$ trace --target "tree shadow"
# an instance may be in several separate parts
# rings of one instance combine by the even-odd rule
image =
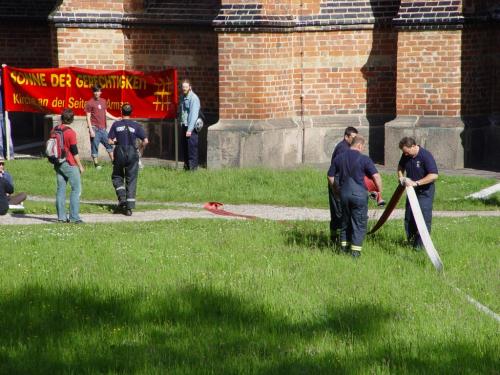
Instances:
[[[317,374],[352,373],[386,360],[410,369],[425,369],[436,368],[448,370],[471,369],[481,361],[466,343],[433,348],[435,355],[421,358],[401,357],[400,351],[376,345],[384,327],[397,317],[398,312],[384,307],[378,303],[328,304],[323,315],[313,320],[296,321],[270,307],[223,290],[190,286],[179,289],[169,289],[153,294],[143,291],[115,293],[97,288],[28,286],[0,296],[0,372],[12,374],[21,373],[166,373],[233,373],[286,374],[313,373]],[[319,340],[327,339],[339,345],[374,344],[369,355],[346,361],[340,354],[316,355],[311,352]],[[447,354],[450,359],[449,368],[433,359],[442,354]],[[488,353],[482,368],[495,365],[493,354]],[[457,348],[461,351],[448,354],[450,349]],[[339,353],[332,350],[325,350],[329,353]]]
[[[330,235],[321,230],[313,228],[308,228],[295,224],[283,230],[283,234],[285,237],[285,243],[289,246],[298,246],[307,248],[307,249],[324,251],[325,250],[332,250],[334,245],[330,239]]]
[[[369,0],[374,20],[372,35],[372,44],[369,56],[361,71],[366,81],[366,117],[369,128],[369,155],[377,163],[384,164],[385,124],[396,117],[397,60],[398,46],[398,32],[392,25],[392,19],[397,16],[401,0],[393,1]]]

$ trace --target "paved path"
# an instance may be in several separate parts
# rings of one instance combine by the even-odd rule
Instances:
[[[205,219],[242,219],[237,217],[222,216],[203,210],[203,204],[171,202],[167,203],[147,203],[175,208],[161,208],[156,210],[142,211],[134,211],[133,216],[129,217],[119,214],[104,213],[92,214],[81,214],[82,220],[87,223],[118,222],[143,222],[165,220],[174,220],[190,218]],[[330,221],[329,210],[298,207],[285,207],[266,205],[236,205],[228,204],[221,207],[225,210],[237,214],[254,216],[258,218],[272,220],[297,220]],[[0,225],[43,224],[56,223],[56,218],[54,214],[8,214],[0,217]],[[433,217],[464,217],[469,216],[500,217],[500,210],[495,211],[434,211]],[[369,210],[369,219],[376,219],[382,214],[383,209]],[[396,209],[391,216],[391,219],[400,219],[404,217],[404,210]],[[114,204],[114,201],[82,201],[82,203],[109,204]],[[30,197],[30,199],[44,201],[52,201],[43,197]]]

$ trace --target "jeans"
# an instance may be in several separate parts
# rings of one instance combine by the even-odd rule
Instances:
[[[191,170],[196,170],[198,167],[198,132],[195,130],[193,130],[190,137],[186,137],[187,127],[182,126],[182,130],[184,146],[184,169]]]
[[[80,220],[79,212],[81,189],[81,182],[80,171],[78,167],[69,165],[66,161],[60,165],[54,167],[56,172],[57,182],[56,205],[58,220],[63,221],[67,221],[66,212],[66,188],[68,181],[71,187],[70,200],[69,222],[75,222]]]
[[[107,152],[110,153],[113,151],[113,147],[108,143],[108,133],[106,129],[102,129],[92,126],[94,127],[92,127],[95,133],[95,137],[91,139],[91,155],[94,159],[98,157],[98,152],[99,144],[101,144],[105,147]]]

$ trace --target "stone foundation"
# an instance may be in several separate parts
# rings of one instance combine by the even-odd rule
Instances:
[[[207,168],[238,167],[265,166],[275,168],[281,168],[326,163],[330,162],[332,153],[337,143],[341,142],[346,127],[353,126],[357,128],[359,132],[367,138],[368,143],[366,153],[372,151],[371,143],[376,145],[373,150],[383,145],[383,139],[384,131],[383,126],[372,126],[364,116],[319,116],[303,118],[298,117],[278,120],[222,120],[208,129],[207,152]],[[375,120],[383,123],[383,116]]]

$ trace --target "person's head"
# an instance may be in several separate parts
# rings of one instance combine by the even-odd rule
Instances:
[[[95,99],[99,99],[99,96],[100,98],[102,92],[101,87],[99,84],[97,84],[92,87],[93,95]]]
[[[0,173],[4,171],[5,167],[5,162],[4,160],[0,160]]]
[[[187,95],[191,89],[191,84],[190,80],[186,79],[185,78],[182,82],[182,90],[184,95]]]
[[[133,110],[133,109],[131,105],[132,104],[126,103],[122,106],[121,112],[123,116],[127,116],[127,117],[131,115]]]
[[[357,129],[353,127],[347,127],[345,130],[344,135],[344,139],[345,139],[347,143],[352,144],[353,141],[358,133]]]
[[[61,120],[62,124],[68,125],[72,123],[74,119],[74,112],[70,109],[67,108],[63,110],[61,114]]]
[[[366,142],[364,137],[360,135],[356,135],[353,139],[351,144],[350,147],[351,149],[355,149],[361,152],[364,150],[365,144]]]
[[[406,156],[410,156],[414,157],[418,154],[419,148],[414,138],[410,137],[404,137],[400,140],[399,145],[399,147],[404,155]]]

